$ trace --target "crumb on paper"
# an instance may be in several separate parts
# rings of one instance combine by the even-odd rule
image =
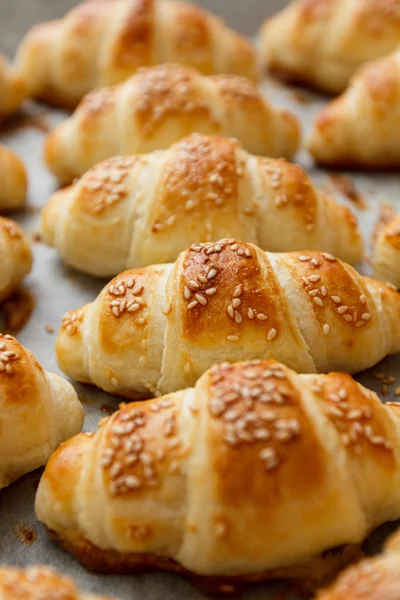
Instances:
[[[110,415],[114,413],[116,409],[115,408],[111,406],[106,404],[102,404],[100,408],[101,411],[106,414],[110,414]]]
[[[373,375],[374,378],[378,380],[384,380],[386,376],[384,373],[378,372],[374,372]]]
[[[333,186],[336,190],[338,192],[360,209],[367,210],[367,204],[362,194],[360,193],[351,177],[347,175],[338,173],[329,173],[328,177]]]
[[[3,303],[2,308],[4,318],[3,333],[14,335],[20,332],[30,319],[35,305],[35,299],[32,293],[27,288],[20,288],[9,298]]]
[[[388,392],[388,386],[386,384],[382,384],[381,389],[381,391],[382,395],[386,396]]]
[[[46,332],[50,334],[54,333],[54,326],[50,325],[51,324],[46,324],[45,327]]]
[[[37,243],[41,243],[42,241],[42,237],[39,231],[37,231],[32,233],[31,238],[32,242]]]
[[[19,541],[23,543],[25,546],[29,546],[33,544],[37,540],[38,536],[37,532],[35,530],[32,526],[25,525],[25,524],[20,523],[15,526],[14,531],[15,535]]]

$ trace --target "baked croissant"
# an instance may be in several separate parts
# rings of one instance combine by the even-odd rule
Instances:
[[[386,550],[383,554],[376,557],[362,561],[357,565],[346,570],[330,588],[321,591],[315,600],[398,600],[400,597],[400,559],[399,534],[395,533],[386,545]]]
[[[217,362],[250,359],[275,358],[299,372],[326,372],[331,370],[360,371],[375,364],[388,354],[400,351],[400,295],[391,287],[360,275],[351,267],[328,254],[319,252],[276,254],[267,253],[253,245],[226,239],[215,243],[195,244],[180,255],[175,263],[126,271],[111,281],[94,302],[65,315],[57,338],[56,349],[60,368],[68,375],[80,381],[94,384],[107,391],[128,397],[167,393],[193,385],[204,371]]]
[[[335,94],[341,93],[347,86],[356,69],[364,63],[392,53],[400,43],[400,0],[293,0],[286,8],[265,23],[259,32],[259,46],[262,59],[266,67],[283,79]]]
[[[22,598],[25,600],[52,600],[56,598],[60,600],[90,600],[101,599],[99,597],[79,592],[74,582],[70,579],[60,575],[51,568],[43,566],[32,566],[22,569],[6,566],[0,566],[0,598],[3,600],[18,600]]]
[[[359,544],[379,523],[400,517],[400,425],[398,407],[385,407],[376,395],[345,374],[299,375],[277,362],[260,360],[243,363],[214,365],[193,387],[159,399],[124,405],[110,418],[103,419],[96,434],[80,434],[60,447],[48,462],[36,496],[36,515],[57,539],[88,568],[103,572],[132,572],[149,567],[219,578],[230,577],[249,582],[268,578],[309,576],[331,560],[324,552],[348,544]]]
[[[0,123],[2,118],[9,115],[17,110],[27,94],[25,83],[21,75],[14,69],[10,67],[4,55],[0,53]]]
[[[62,19],[35,26],[22,41],[17,54],[17,63],[26,78],[30,92],[33,96],[66,107],[74,107],[85,93],[93,89],[118,83],[126,79],[141,67],[173,62],[196,68],[205,74],[224,73],[243,75],[255,79],[259,79],[259,65],[256,51],[251,43],[225,25],[222,21],[203,9],[182,2],[153,0],[98,0],[82,3],[73,9]]]
[[[31,270],[33,259],[30,245],[21,228],[11,220],[0,217],[0,302],[12,293],[16,289],[23,279]]]
[[[374,253],[374,276],[378,279],[390,282],[398,288],[400,288],[400,215],[397,215],[379,231],[375,244]]]
[[[349,87],[343,95],[330,103],[319,113],[313,127],[309,143],[309,151],[317,162],[328,165],[367,169],[377,169],[398,168],[400,164],[400,49],[394,54],[371,63],[361,68],[351,81]],[[400,1],[398,5],[400,19]]]
[[[303,169],[282,159],[270,159],[248,155],[235,140],[192,134],[165,151],[157,151],[143,157],[113,158],[94,167],[73,186],[57,192],[42,211],[42,236],[45,241],[59,250],[66,263],[95,276],[112,276],[127,268],[174,261],[180,252],[194,242],[215,240],[230,235],[256,243],[265,250],[278,251],[317,248],[330,252],[351,263],[362,261],[363,243],[354,215],[345,207],[334,202],[317,189]]]
[[[14,152],[2,145],[0,145],[0,213],[18,209],[22,207],[26,202],[27,190],[27,177],[25,167],[22,161]]]
[[[73,115],[58,126],[47,138],[45,150],[46,160],[49,167],[62,183],[69,183],[99,161],[113,156],[146,153],[159,149],[166,149],[189,133],[196,132],[237,138],[250,153],[291,158],[299,147],[300,129],[297,119],[286,111],[273,108],[253,83],[246,79],[233,76],[205,77],[196,71],[182,66],[169,64],[141,70],[121,85],[94,91],[85,98]]]
[[[21,476],[45,464],[51,454],[61,443],[79,432],[83,423],[83,411],[73,387],[57,375],[46,372],[32,354],[12,337],[0,334],[0,490]]]

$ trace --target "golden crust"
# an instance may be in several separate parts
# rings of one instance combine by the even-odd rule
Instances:
[[[0,302],[8,297],[18,286],[30,271],[32,266],[33,257],[29,241],[24,234],[21,228],[14,222],[6,218],[0,217]]]
[[[0,145],[0,176],[2,183],[0,190],[0,213],[21,208],[26,203],[27,187],[27,176],[24,164],[18,156],[6,147]]]
[[[49,461],[38,489],[36,508],[38,517],[54,536],[89,568],[103,572],[131,573],[151,569],[165,569],[203,577],[207,585],[262,581],[273,577],[310,578],[310,569],[315,568],[314,577],[332,577],[336,568],[354,557],[354,548],[375,526],[398,516],[398,413],[389,406],[384,406],[375,395],[343,373],[301,376],[273,361],[252,361],[247,363],[215,365],[198,381],[195,388],[145,402],[122,405],[119,412],[101,422],[97,434],[80,435],[62,446]],[[344,544],[351,547],[330,554],[329,550]]]
[[[27,96],[27,92],[24,80],[20,73],[10,67],[4,56],[0,52],[0,123],[3,117],[5,117],[16,111]]]
[[[141,67],[174,61],[199,69],[205,74],[225,72],[248,76],[255,79],[259,76],[256,52],[251,44],[203,9],[172,1],[166,5],[156,0],[121,0],[114,2],[94,0],[75,7],[60,20],[42,24],[33,28],[26,36],[19,47],[17,61],[29,84],[31,93],[35,96],[70,108],[76,105],[84,94],[95,88],[122,82]]]
[[[381,57],[393,52],[400,42],[400,12],[398,0],[383,2],[379,0],[367,0],[360,2],[329,0],[298,0],[291,3],[288,7],[266,22],[260,30],[259,41],[262,56],[266,67],[285,80],[335,94],[343,92],[358,67],[367,62]]]
[[[388,281],[398,288],[400,287],[400,216],[398,215],[386,223],[380,228],[375,242],[373,259],[374,263],[374,277],[383,281]]]
[[[125,82],[115,87],[96,90],[85,97],[74,114],[48,136],[45,149],[47,163],[61,181],[69,184],[74,175],[80,175],[100,160],[116,155],[143,154],[159,149],[166,149],[192,132],[237,138],[247,150],[263,155],[292,157],[297,150],[300,140],[300,129],[297,119],[289,113],[273,108],[262,95],[253,82],[237,76],[225,76],[205,77],[195,70],[176,64],[166,64],[150,68],[143,68]]]

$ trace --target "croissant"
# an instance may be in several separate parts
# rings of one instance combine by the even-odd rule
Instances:
[[[154,68],[142,69],[135,75],[119,86],[97,90],[86,96],[73,115],[58,126],[47,138],[45,149],[46,160],[49,167],[62,183],[69,183],[99,161],[117,155],[140,154],[168,148],[183,137],[193,132],[237,138],[250,153],[291,158],[299,147],[300,129],[297,119],[286,111],[273,108],[253,83],[247,79],[234,76],[205,77],[196,71],[179,65],[162,65]]]
[[[259,32],[258,43],[263,63],[267,68],[280,77],[290,82],[297,83],[331,93],[336,94],[343,92],[358,67],[367,62],[381,57],[393,52],[400,43],[400,0],[293,0],[286,8],[265,23]]]
[[[65,262],[81,270],[97,276],[112,276],[127,268],[174,261],[187,246],[199,240],[215,240],[230,235],[256,243],[264,249],[274,251],[319,248],[337,255],[351,263],[362,261],[363,243],[354,215],[345,207],[334,202],[316,188],[303,169],[282,159],[270,159],[248,155],[235,140],[192,134],[165,151],[157,151],[145,156],[112,158],[94,167],[73,186],[57,192],[42,211],[42,236],[47,243],[58,248]]]
[[[109,392],[133,398],[151,393],[158,395],[191,386],[204,371],[216,362],[249,359],[275,358],[299,372],[326,372],[330,370],[360,371],[375,364],[387,354],[400,351],[400,295],[392,287],[360,275],[351,267],[328,254],[319,252],[276,254],[267,253],[253,245],[226,239],[215,243],[195,244],[180,255],[175,263],[126,271],[111,281],[94,302],[65,315],[57,338],[56,351],[60,368],[69,376],[82,382],[91,383]]]
[[[21,208],[26,203],[27,189],[27,177],[25,167],[20,158],[13,152],[4,146],[0,145],[0,179],[1,183],[0,190],[0,213]]]
[[[74,582],[70,579],[60,575],[51,568],[43,566],[31,566],[24,569],[6,566],[0,566],[0,597],[3,600],[17,600],[21,598],[25,600],[48,600],[58,598],[65,600],[100,600],[100,596],[95,596],[79,592]]]
[[[399,534],[395,533],[386,545],[386,550],[383,554],[373,558],[364,560],[354,567],[347,569],[330,588],[321,591],[315,600],[397,600],[400,596],[400,561]]]
[[[141,67],[173,62],[196,68],[205,74],[224,73],[243,75],[257,80],[260,74],[257,53],[251,43],[225,25],[222,21],[203,9],[182,2],[154,0],[97,0],[83,3],[73,9],[62,19],[36,25],[26,36],[18,49],[17,64],[26,78],[31,95],[65,107],[74,107],[85,94],[93,89],[122,82]]]
[[[17,110],[25,98],[27,94],[25,83],[21,74],[20,74],[14,69],[10,67],[4,55],[0,53],[0,123],[3,117],[7,116]]]
[[[383,281],[388,281],[400,289],[400,215],[397,215],[380,230],[375,243],[374,254],[374,276]]]
[[[214,365],[193,387],[159,399],[124,405],[111,417],[102,420],[97,434],[80,434],[62,446],[49,460],[36,495],[36,515],[51,533],[88,568],[103,572],[134,572],[139,569],[157,568],[216,578],[230,577],[245,581],[309,575],[315,565],[321,566],[321,554],[340,546],[360,543],[372,529],[387,520],[400,517],[400,469],[399,456],[400,426],[398,408],[383,406],[378,397],[345,374],[299,375],[277,362],[256,360],[245,363]]]
[[[0,302],[8,296],[16,289],[23,279],[31,270],[33,259],[30,245],[21,228],[11,220],[0,217]]]
[[[46,372],[32,354],[12,337],[0,334],[0,490],[21,476],[45,464],[51,454],[61,443],[79,432],[83,423],[83,411],[73,387],[57,375]]]
[[[394,54],[368,64],[360,69],[351,81],[349,87],[344,94],[326,106],[319,114],[314,124],[309,142],[309,151],[317,162],[328,165],[349,167],[361,169],[379,169],[398,168],[400,164],[400,50]]]

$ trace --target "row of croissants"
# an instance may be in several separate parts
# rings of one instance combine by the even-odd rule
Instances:
[[[48,135],[44,160],[62,185],[41,211],[41,234],[47,244],[56,248],[66,264],[96,277],[114,277],[93,302],[65,314],[56,341],[57,362],[66,376],[126,399],[112,416],[100,420],[97,433],[82,433],[83,410],[73,386],[45,369],[14,337],[0,334],[0,489],[38,467],[46,466],[36,494],[35,513],[52,537],[89,569],[103,573],[130,573],[159,569],[183,574],[217,592],[275,578],[294,580],[317,590],[317,599],[400,598],[399,544],[395,537],[380,557],[364,560],[361,545],[374,528],[400,518],[400,404],[382,402],[350,376],[400,351],[400,218],[382,227],[375,242],[374,279],[360,275],[352,266],[364,259],[364,243],[354,214],[319,190],[301,167],[290,163],[301,143],[300,126],[295,116],[271,105],[257,85],[264,67],[290,80],[342,95],[327,106],[314,125],[308,148],[319,163],[375,169],[400,166],[400,53],[400,0],[297,0],[262,27],[257,49],[211,14],[195,6],[170,0],[93,0],[80,4],[62,19],[36,26],[21,43],[14,66],[0,61],[0,113],[6,118],[29,97],[75,111]],[[42,566],[21,570],[0,566],[0,599],[70,600],[82,596],[73,583]],[[9,296],[31,269],[33,255],[27,237],[18,225],[0,216],[0,301]],[[24,204],[28,185],[23,163],[8,149],[0,148],[0,213]],[[352,562],[359,562],[332,584],[337,574]]]
[[[331,587],[317,593],[318,600],[373,598],[397,599],[400,593],[399,544],[396,534],[382,557],[365,559],[360,544],[373,529],[386,521],[400,519],[400,404],[382,404],[377,395],[344,373],[298,374],[274,360],[254,360],[238,363],[220,363],[207,370],[192,387],[145,401],[121,404],[118,412],[101,420],[97,433],[80,433],[84,414],[71,384],[43,370],[33,355],[10,336],[0,336],[1,427],[0,432],[0,487],[48,461],[36,494],[36,514],[51,536],[90,570],[105,573],[133,573],[159,569],[185,574],[210,591],[234,591],[249,583],[284,578],[314,590],[328,585],[348,563],[358,563],[343,572]],[[24,598],[69,600],[80,596],[73,583],[44,568],[32,567],[24,571],[0,566],[0,599],[5,600]]]

